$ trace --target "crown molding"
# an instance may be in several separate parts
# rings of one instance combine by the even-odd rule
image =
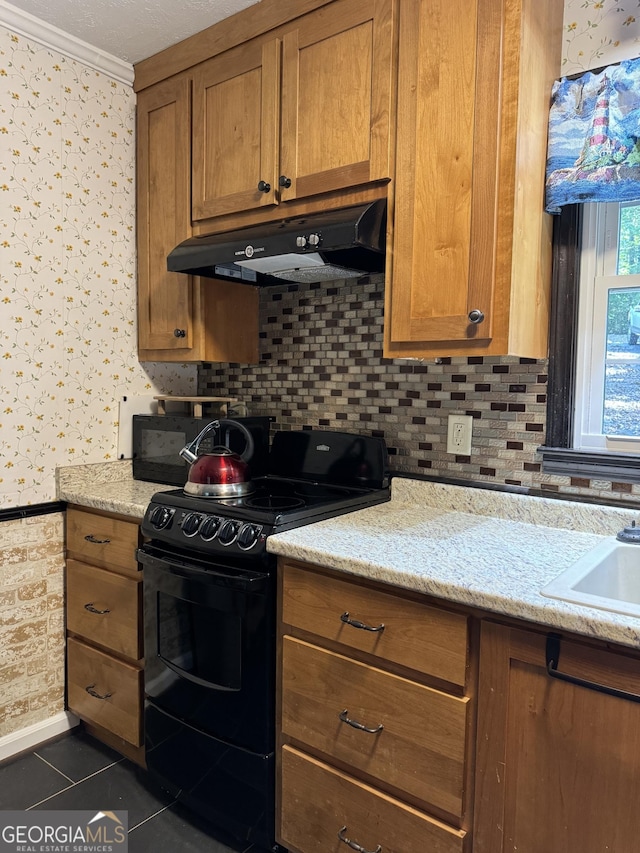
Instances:
[[[4,0],[0,0],[0,25],[17,34],[33,40],[64,55],[129,86],[133,86],[134,74],[133,65],[93,46],[28,13],[21,10]]]

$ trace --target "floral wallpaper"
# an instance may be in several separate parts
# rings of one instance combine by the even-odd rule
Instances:
[[[136,351],[135,230],[135,96],[131,88],[56,52],[0,27],[0,508],[55,500],[54,470],[57,465],[105,461],[116,457],[118,401],[122,395],[185,394],[195,391],[195,367],[138,363]]]
[[[562,68],[563,75],[568,75],[596,68],[640,55],[640,0],[565,0],[564,13],[564,38]]]

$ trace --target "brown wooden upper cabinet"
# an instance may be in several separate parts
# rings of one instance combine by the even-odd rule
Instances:
[[[551,218],[543,213],[546,133],[552,83],[560,69],[563,3],[549,0],[412,0],[399,4],[399,30],[393,248],[388,254],[385,317],[385,355],[389,357],[419,357],[461,355],[514,355],[541,358],[547,356],[548,306],[551,272]]]
[[[193,139],[192,216],[195,221],[236,214],[389,179],[391,175],[390,137],[393,66],[393,0],[336,0],[265,36],[252,39],[210,59],[195,69],[193,83]]]
[[[138,93],[137,108],[137,234],[138,256],[138,352],[140,361],[192,362],[196,361],[257,362],[258,320],[257,290],[249,286],[223,282],[207,282],[197,278],[167,271],[166,256],[176,245],[191,236],[191,82],[186,76],[170,78]]]

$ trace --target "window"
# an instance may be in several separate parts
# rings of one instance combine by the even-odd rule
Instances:
[[[573,446],[579,449],[601,449],[640,453],[640,203],[588,204],[584,212],[578,308],[578,327],[576,369],[576,389]]]
[[[543,469],[550,473],[640,482],[640,202],[567,206],[555,222],[554,249],[554,304],[550,346],[549,387],[546,446],[542,448]]]

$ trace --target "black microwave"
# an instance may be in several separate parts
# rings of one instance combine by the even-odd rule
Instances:
[[[196,438],[199,433],[214,417],[195,418],[170,415],[134,415],[132,433],[132,455],[133,479],[183,487],[188,478],[189,464],[179,456],[179,451]],[[270,424],[275,418],[264,416],[232,418],[243,424],[250,432],[254,441],[254,452],[248,463],[251,476],[255,477],[267,474]],[[237,453],[243,453],[245,441],[239,430],[229,430],[224,437],[224,443]],[[200,447],[204,453],[207,449],[208,436]]]

